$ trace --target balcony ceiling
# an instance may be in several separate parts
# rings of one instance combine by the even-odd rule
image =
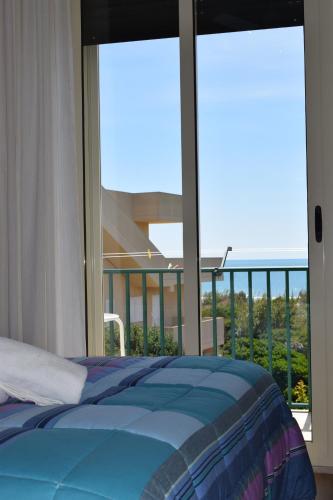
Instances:
[[[178,36],[178,0],[82,0],[82,37],[83,45],[89,45],[165,38]],[[198,4],[198,34],[208,34],[274,28],[296,26],[300,26],[304,24],[303,0],[201,0]]]

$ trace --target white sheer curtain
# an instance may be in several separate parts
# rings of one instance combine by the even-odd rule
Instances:
[[[80,355],[85,353],[85,331],[82,227],[75,126],[74,79],[70,0],[0,0],[0,335],[24,341],[62,355]]]

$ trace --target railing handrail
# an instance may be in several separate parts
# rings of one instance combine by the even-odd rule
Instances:
[[[298,271],[308,271],[310,267],[306,266],[272,266],[268,267],[255,266],[251,267],[224,267],[223,269],[214,267],[213,268],[203,267],[201,268],[201,272],[210,273],[217,273],[219,274],[231,272],[268,272],[270,271],[275,272],[283,272],[287,271],[291,272]],[[161,273],[183,273],[184,268],[116,268],[104,268],[103,271],[105,274],[114,273],[139,273],[137,274],[148,273],[154,274]]]

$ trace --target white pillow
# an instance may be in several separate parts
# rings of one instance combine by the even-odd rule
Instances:
[[[0,337],[0,389],[4,390],[7,394],[24,401],[32,401],[39,405],[64,404],[77,404],[80,400],[87,374],[87,368],[33,346],[10,339],[2,337]]]
[[[6,392],[4,390],[0,389],[0,404],[2,404],[6,402],[8,398],[8,396]]]

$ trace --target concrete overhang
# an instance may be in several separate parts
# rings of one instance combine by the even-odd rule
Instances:
[[[112,200],[116,207],[123,212],[133,221],[137,223],[155,224],[172,223],[182,223],[182,196],[176,194],[161,192],[147,192],[133,193],[111,190],[107,190],[103,188],[102,192],[105,199]]]
[[[146,193],[136,193],[132,194],[132,217],[135,222],[143,222],[151,224],[172,223],[182,223],[182,196],[180,195],[161,192],[148,192]]]

